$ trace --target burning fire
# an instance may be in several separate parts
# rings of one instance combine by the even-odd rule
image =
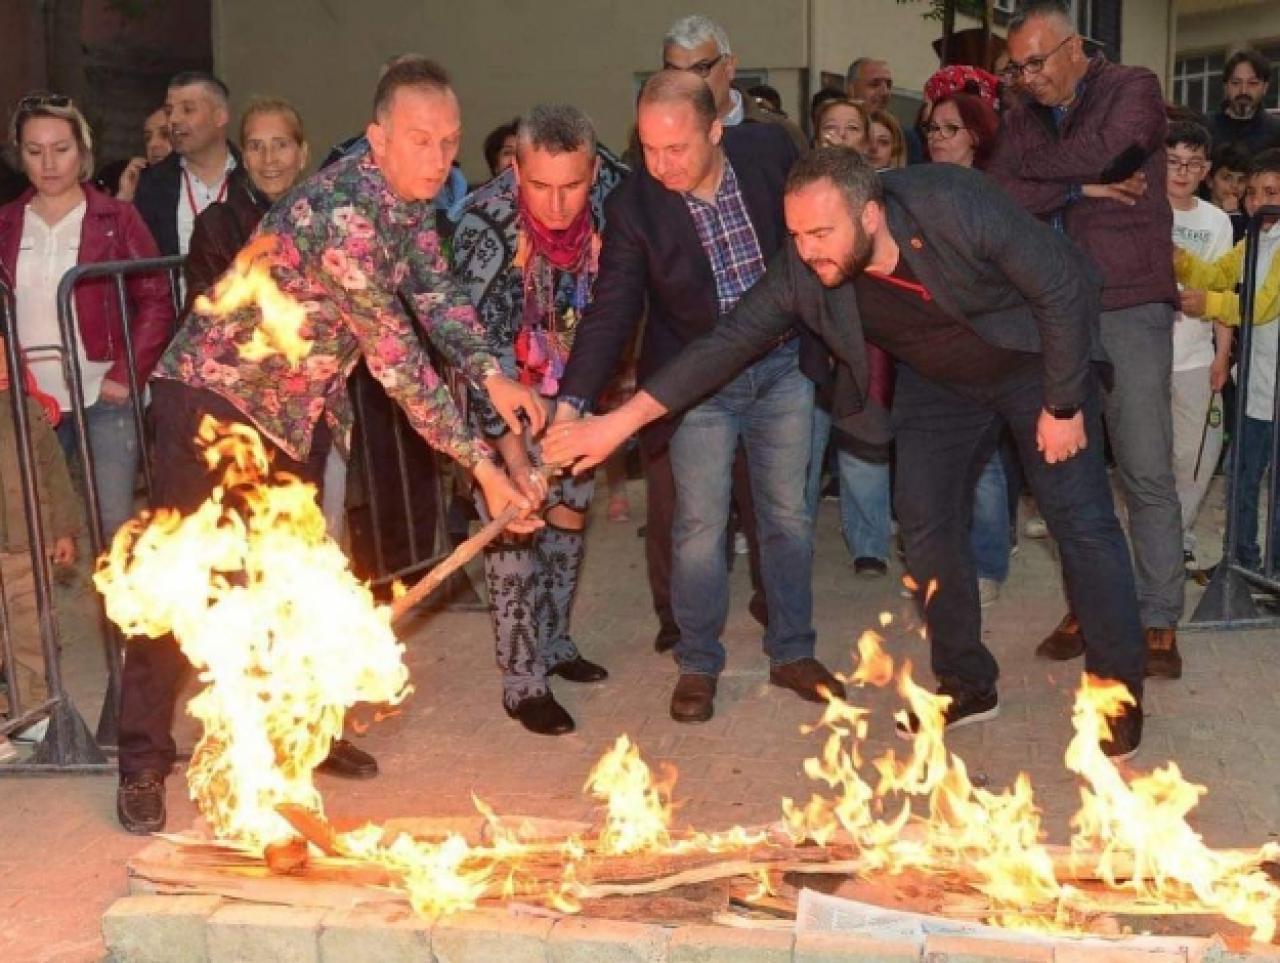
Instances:
[[[197,511],[185,517],[166,510],[130,523],[118,534],[94,577],[111,617],[127,634],[155,639],[172,632],[205,684],[188,709],[204,726],[188,774],[191,795],[217,835],[259,848],[292,836],[292,830],[276,811],[278,804],[293,803],[320,812],[323,805],[310,777],[340,733],[346,709],[358,702],[396,703],[410,692],[402,647],[392,632],[386,611],[377,607],[367,587],[354,578],[339,547],[327,537],[313,487],[285,474],[272,477],[265,449],[257,435],[243,426],[225,427],[207,417],[200,431],[210,469],[221,467],[224,481]]]
[[[399,704],[410,691],[402,647],[391,630],[389,613],[351,573],[341,550],[328,538],[312,487],[272,471],[260,439],[249,429],[220,426],[210,419],[200,428],[209,467],[222,471],[222,484],[188,517],[164,511],[133,521],[118,534],[94,577],[112,619],[132,636],[175,636],[205,686],[189,706],[204,728],[188,773],[191,794],[216,836],[259,851],[297,836],[278,808],[288,804],[323,813],[311,773],[341,732],[345,714],[355,703]],[[1258,866],[1277,852],[1223,853],[1208,848],[1186,820],[1205,790],[1186,781],[1175,764],[1129,779],[1100,750],[1109,723],[1131,697],[1121,686],[1085,677],[1077,693],[1066,765],[1083,783],[1069,854],[1047,848],[1030,780],[1023,774],[1003,793],[973,785],[964,761],[945,747],[945,700],[915,683],[909,660],[896,669],[878,634],[867,631],[858,642],[858,664],[848,679],[854,690],[895,685],[912,733],[909,751],[864,759],[871,713],[857,702],[830,698],[812,732],[826,731],[824,746],[804,767],[819,788],[804,804],[782,799],[782,825],[792,841],[850,848],[864,873],[895,873],[910,869],[963,880],[987,899],[991,923],[1059,932],[1080,932],[1089,915],[1121,906],[1219,914],[1251,928],[1256,940],[1272,940],[1280,893]],[[431,842],[371,825],[331,837],[332,855],[380,865],[423,914],[467,909],[486,899],[525,897],[570,913],[591,894],[592,867],[636,854],[755,853],[781,844],[741,827],[713,834],[672,829],[674,769],[656,779],[637,748],[624,734],[591,770],[584,787],[604,808],[600,831],[588,838],[545,842],[509,829],[478,799],[491,831],[487,843],[470,842],[457,835]],[[761,896],[770,891],[770,875],[754,866]]]
[[[275,354],[283,356],[290,365],[298,365],[309,353],[313,342],[301,336],[308,320],[306,308],[279,289],[269,271],[271,259],[277,252],[280,242],[273,235],[263,235],[244,247],[236,257],[232,267],[219,280],[209,295],[198,296],[193,307],[201,314],[222,316],[247,308],[256,309],[257,319],[250,341],[239,348],[240,355],[247,360],[259,361]]]

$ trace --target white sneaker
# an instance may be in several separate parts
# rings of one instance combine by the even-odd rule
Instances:
[[[19,751],[8,738],[4,736],[0,736],[0,763],[8,762],[12,761],[18,757]]]
[[[49,719],[46,717],[13,734],[13,742],[29,744],[41,742],[47,733]]]
[[[1023,528],[1024,535],[1029,538],[1036,539],[1043,539],[1049,535],[1047,525],[1044,520],[1038,513],[1027,518]]]
[[[743,532],[737,532],[734,536],[734,554],[740,556],[747,555],[749,551],[749,547],[747,539]]]
[[[1001,583],[993,579],[978,578],[978,591],[981,608],[986,608],[993,604],[999,599],[1001,592]]]

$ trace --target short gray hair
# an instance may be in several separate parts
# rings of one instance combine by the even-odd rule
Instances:
[[[723,27],[707,16],[700,14],[692,14],[680,18],[671,25],[663,39],[663,47],[676,46],[686,50],[691,50],[710,40],[714,40],[719,55],[726,56],[732,53],[729,38]]]
[[[1070,33],[1076,32],[1076,24],[1072,16],[1070,6],[1063,0],[1025,0],[1019,6],[1010,19],[1007,28],[1007,34],[1013,34],[1021,30],[1033,19],[1046,19],[1055,20]]]
[[[852,216],[857,217],[870,200],[883,205],[884,192],[880,176],[858,152],[846,146],[829,146],[815,149],[797,159],[791,168],[785,184],[784,194],[794,194],[822,180],[829,180],[843,195]]]
[[[848,86],[855,82],[862,67],[867,64],[877,62],[877,58],[867,57],[860,57],[851,62],[847,70],[845,81]]]
[[[688,72],[671,69],[664,69],[650,76],[645,82],[637,98],[637,110],[651,104],[688,103],[705,130],[710,130],[718,117],[714,96],[705,81]]]
[[[596,131],[589,117],[577,107],[563,104],[536,105],[518,119],[516,133],[518,154],[527,149],[541,148],[552,154],[570,153],[585,147],[588,154],[594,156],[597,144]]]

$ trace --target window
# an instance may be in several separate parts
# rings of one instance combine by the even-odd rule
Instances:
[[[1224,52],[1213,54],[1194,55],[1177,58],[1175,67],[1173,97],[1175,102],[1207,114],[1218,110],[1224,98],[1222,72],[1227,58]],[[1268,92],[1263,106],[1276,109],[1280,104],[1280,45],[1271,45],[1259,49],[1273,64]]]

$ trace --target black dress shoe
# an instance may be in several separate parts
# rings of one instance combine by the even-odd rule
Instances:
[[[672,627],[663,627],[659,629],[654,641],[654,649],[658,654],[663,654],[673,649],[680,639],[679,629]]]
[[[818,703],[827,702],[823,690],[841,699],[845,699],[846,693],[844,685],[820,662],[814,658],[803,658],[793,662],[770,668],[770,684],[789,689],[807,701]]]
[[[855,575],[859,577],[868,579],[884,577],[888,571],[887,563],[882,559],[875,557],[864,556],[855,558],[853,563]]]
[[[328,757],[317,766],[317,770],[338,777],[352,779],[367,779],[375,777],[378,773],[378,766],[375,758],[357,747],[346,739],[336,739],[332,744]]]
[[[571,732],[576,728],[574,720],[549,692],[539,696],[528,697],[522,700],[513,708],[506,708],[507,715],[521,723],[528,731],[542,735],[559,735]]]
[[[681,673],[671,697],[670,712],[671,716],[675,721],[687,723],[705,722],[712,717],[714,710],[714,699],[717,682],[715,677],[705,675]]]
[[[555,675],[575,683],[593,683],[602,681],[608,678],[609,672],[603,667],[579,656],[574,659],[560,663],[548,671],[548,675]]]
[[[161,831],[166,823],[166,805],[163,774],[154,770],[144,770],[139,772],[121,775],[117,795],[117,813],[120,824],[129,833],[143,835]]]

